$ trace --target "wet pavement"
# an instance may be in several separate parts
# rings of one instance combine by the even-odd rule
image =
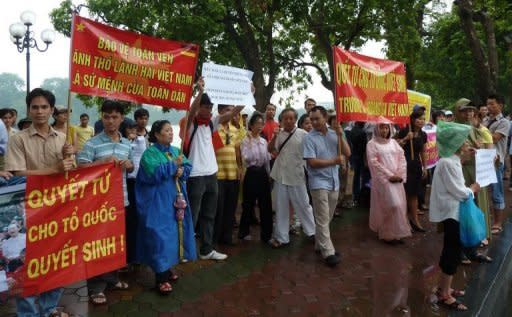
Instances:
[[[437,264],[442,244],[442,234],[436,232],[436,226],[428,224],[428,215],[422,216],[422,222],[429,232],[422,234],[416,233],[402,245],[393,246],[380,242],[374,233],[368,229],[368,210],[355,208],[350,210],[344,210],[341,218],[335,218],[331,230],[335,248],[341,253],[342,261],[335,269],[327,267],[313,249],[313,244],[302,235],[292,237],[292,243],[285,248],[273,249],[257,241],[243,241],[233,247],[218,247],[230,255],[226,262],[200,261],[178,265],[176,269],[180,276],[179,281],[173,285],[174,291],[170,296],[159,296],[153,288],[154,284],[153,276],[147,268],[139,267],[133,272],[122,274],[131,284],[129,291],[107,291],[108,305],[94,307],[88,303],[87,291],[82,283],[66,288],[61,304],[67,312],[81,316],[288,316],[448,316],[447,312],[433,303],[435,298],[432,294],[439,272]],[[492,286],[500,277],[496,275],[509,264],[503,262],[508,256],[512,239],[512,223],[502,237],[495,239],[487,252],[496,259],[492,264],[474,264],[460,267],[454,282],[456,288],[464,289],[468,285],[465,303],[470,307],[471,311],[459,316],[475,316],[478,311],[487,311],[493,306],[481,307],[496,294],[488,293]],[[8,304],[0,305],[0,316],[13,316],[15,311],[12,299]],[[253,226],[252,237],[258,237],[257,226]]]

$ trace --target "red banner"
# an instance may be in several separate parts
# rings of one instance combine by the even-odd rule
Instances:
[[[122,170],[111,163],[83,168],[69,172],[67,180],[64,174],[41,176],[28,176],[25,197],[26,227],[26,251],[23,290],[23,296],[36,294],[121,268],[126,265],[125,226],[124,204],[122,184]]]
[[[409,109],[406,82],[405,65],[400,62],[378,59],[347,51],[337,47],[333,47],[334,56],[336,108],[338,121],[376,121],[379,116],[383,116],[396,123],[401,124],[409,123]]]
[[[70,87],[71,91],[82,94],[98,96],[129,101],[136,103],[143,103],[184,110],[189,108],[195,71],[198,58],[199,46],[194,44],[189,44],[156,38],[114,28],[76,15],[73,20],[71,57],[70,62]]]

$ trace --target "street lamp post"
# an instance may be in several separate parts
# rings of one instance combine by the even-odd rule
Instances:
[[[16,45],[18,52],[23,53],[24,49],[26,52],[26,76],[27,96],[30,91],[30,49],[34,48],[41,52],[45,52],[48,48],[55,38],[55,32],[50,29],[46,29],[41,32],[41,40],[47,45],[43,48],[39,47],[35,38],[34,37],[34,32],[31,28],[35,21],[36,16],[34,12],[30,11],[24,11],[20,16],[21,22],[17,22],[10,25],[9,30],[12,42]]]

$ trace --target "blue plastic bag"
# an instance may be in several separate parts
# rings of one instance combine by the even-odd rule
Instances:
[[[473,247],[479,245],[487,236],[486,225],[483,212],[480,209],[475,203],[472,194],[470,198],[460,203],[459,210],[459,216],[460,236],[461,242],[464,247]]]

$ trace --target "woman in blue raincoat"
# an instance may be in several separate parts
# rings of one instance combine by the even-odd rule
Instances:
[[[136,182],[135,193],[138,214],[137,243],[136,258],[139,263],[150,265],[154,272],[158,291],[163,294],[169,294],[172,290],[171,282],[178,278],[170,269],[181,261],[196,260],[196,254],[193,223],[186,193],[186,182],[192,167],[188,160],[180,154],[178,148],[171,146],[173,135],[172,127],[168,120],[160,120],[153,123],[149,137],[149,141],[153,143],[143,154]]]

